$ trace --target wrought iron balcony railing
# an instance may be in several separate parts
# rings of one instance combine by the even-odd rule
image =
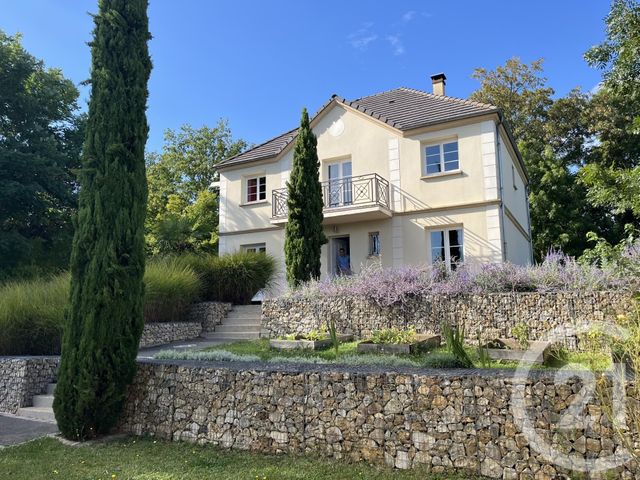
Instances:
[[[357,176],[347,177],[321,182],[323,197],[324,211],[340,208],[374,206],[380,206],[388,209],[390,204],[389,185],[388,181],[376,173]],[[288,192],[286,188],[272,190],[272,218],[279,219],[287,217],[288,213]]]

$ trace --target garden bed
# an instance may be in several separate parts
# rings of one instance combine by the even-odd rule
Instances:
[[[489,346],[485,349],[491,359],[540,364],[546,364],[549,360],[551,356],[552,348],[551,342],[545,341],[535,341],[529,342],[526,348],[516,340],[501,338],[489,343],[493,345],[499,346],[499,348],[493,348]]]
[[[359,343],[357,349],[357,353],[397,354],[414,354],[423,353],[436,348],[440,346],[441,340],[440,335],[417,334],[413,341],[404,343],[377,343],[372,340],[366,340]]]
[[[332,345],[332,341],[330,338],[310,339],[299,337],[301,338],[289,339],[272,339],[269,341],[270,347],[276,350],[320,350],[328,348]],[[342,343],[353,341],[353,335],[342,334],[337,336],[338,342]]]

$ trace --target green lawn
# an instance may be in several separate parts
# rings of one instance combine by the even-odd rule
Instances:
[[[453,361],[453,356],[444,346],[424,354],[388,356],[384,355],[360,355],[356,353],[357,342],[350,342],[340,344],[337,358],[333,348],[318,351],[306,350],[278,351],[270,348],[268,339],[261,339],[253,341],[243,341],[215,346],[202,350],[206,352],[226,351],[241,356],[249,355],[258,357],[262,360],[294,359],[299,358],[311,360],[318,359],[332,363],[347,359],[350,363],[354,363],[354,359],[361,358],[363,364],[374,363],[384,364],[387,358],[389,364],[400,365],[402,361],[413,362],[415,366],[436,367],[443,361]],[[558,362],[546,366],[533,364],[532,368],[558,368],[570,363],[574,363],[595,371],[603,371],[610,367],[611,363],[610,356],[602,353],[567,352],[566,362]],[[518,362],[508,361],[490,360],[484,368],[500,368],[513,369],[518,367]],[[477,348],[467,346],[466,350],[476,365],[479,366]]]
[[[138,438],[132,438],[87,446],[66,446],[51,437],[0,450],[0,478],[15,480],[100,480],[169,480],[240,479],[246,480],[317,479],[348,479],[431,480],[480,478],[467,475],[431,475],[420,469],[401,471],[322,459],[314,456],[266,455],[224,450],[211,446],[200,446],[184,443],[170,443]]]

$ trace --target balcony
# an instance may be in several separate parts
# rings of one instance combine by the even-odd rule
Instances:
[[[390,208],[390,193],[388,181],[377,174],[367,174],[365,175],[341,178],[322,182],[324,225],[390,218],[392,214]],[[283,224],[287,222],[288,212],[288,192],[286,188],[272,190],[272,215],[271,224]]]

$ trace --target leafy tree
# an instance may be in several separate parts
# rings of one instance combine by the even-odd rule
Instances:
[[[72,82],[64,77],[59,69],[47,68],[22,47],[20,34],[12,37],[0,31],[0,280],[65,268],[68,262],[73,227],[71,217],[76,207],[76,185],[72,170],[79,165],[84,117],[77,114],[78,91]]]
[[[581,172],[581,179],[588,188],[588,198],[593,204],[609,208],[613,214],[620,216],[620,222],[640,226],[640,4],[633,0],[615,0],[606,21],[607,40],[591,49],[584,56],[591,66],[601,69],[603,73],[603,81],[593,100],[592,119],[594,134],[597,140],[592,147],[591,163]]]
[[[302,282],[320,278],[321,262],[321,247],[327,240],[322,229],[323,213],[323,203],[321,185],[319,179],[319,169],[320,165],[317,153],[317,139],[311,128],[308,114],[306,108],[302,112],[302,117],[294,148],[292,169],[290,179],[287,184],[288,194],[288,221],[285,228],[285,255],[287,280],[291,286],[297,286]]]
[[[552,96],[554,92],[552,88],[546,86],[546,78],[541,76],[543,69],[543,59],[535,60],[530,65],[524,64],[519,58],[515,57],[507,60],[504,66],[498,66],[494,71],[478,68],[472,73],[472,77],[480,82],[480,88],[469,97],[473,100],[491,104],[501,109],[510,127],[515,138],[519,141],[529,138],[540,138],[543,134],[544,124],[547,117],[548,109],[553,103]]]
[[[91,44],[92,58],[91,87],[86,137],[80,174],[80,192],[77,230],[74,237],[71,264],[71,306],[63,337],[62,355],[54,406],[58,426],[65,437],[80,440],[109,432],[118,420],[125,398],[126,388],[135,373],[135,360],[143,324],[144,226],[147,191],[144,157],[144,149],[148,133],[146,116],[147,84],[151,69],[147,45],[150,35],[148,29],[147,0],[101,0],[95,20],[94,37]]]
[[[149,186],[149,197],[146,227],[148,249],[153,254],[187,251],[217,252],[218,204],[217,194],[211,191],[210,184],[218,179],[216,167],[221,161],[244,150],[247,145],[245,141],[234,139],[226,121],[220,120],[214,128],[204,127],[195,129],[188,125],[183,125],[178,133],[168,129],[165,133],[165,144],[161,154],[152,153],[147,156],[147,175]]]
[[[611,228],[611,222],[600,209],[593,208],[584,201],[586,190],[577,180],[577,172],[586,161],[588,140],[590,136],[588,117],[589,97],[576,90],[558,100],[553,99],[554,90],[546,85],[546,79],[543,75],[542,59],[527,65],[515,57],[493,71],[478,68],[472,76],[481,82],[481,87],[470,96],[474,100],[492,104],[500,108],[512,130],[530,176],[529,195],[534,252],[537,260],[541,260],[550,248],[560,248],[570,255],[580,255],[587,246],[586,234],[591,230],[607,237]]]

